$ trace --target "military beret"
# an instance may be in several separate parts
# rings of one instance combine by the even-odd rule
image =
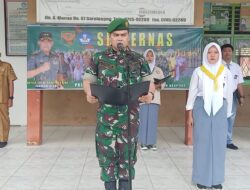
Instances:
[[[40,41],[42,39],[51,39],[52,41],[52,34],[49,32],[41,32],[39,36]]]
[[[118,18],[116,19],[115,19],[109,24],[107,28],[107,32],[110,33],[117,30],[129,30],[129,23],[127,19],[123,18]]]

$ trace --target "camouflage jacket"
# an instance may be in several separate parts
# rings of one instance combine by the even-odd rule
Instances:
[[[122,87],[127,86],[128,80],[128,76],[129,78],[129,85],[134,84],[140,82],[142,82],[143,78],[148,76],[151,74],[150,69],[146,61],[143,56],[133,51],[123,52],[119,54],[111,48],[109,48],[105,51],[96,53],[93,58],[93,61],[87,69],[86,68],[85,76],[90,75],[94,76],[97,80],[97,84],[107,86],[118,88]],[[109,124],[115,121],[122,119],[122,118],[127,111],[127,106],[116,106],[105,104],[101,104],[98,110],[98,119],[103,121],[107,121]],[[135,116],[138,114],[138,104],[132,104],[130,110],[131,108],[131,114]],[[129,76],[128,75],[128,69],[129,71]]]

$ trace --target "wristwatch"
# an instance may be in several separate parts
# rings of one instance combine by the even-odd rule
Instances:
[[[9,99],[13,100],[15,98],[12,96],[10,96]]]
[[[148,92],[152,94],[152,101],[154,98],[154,93],[152,92]]]

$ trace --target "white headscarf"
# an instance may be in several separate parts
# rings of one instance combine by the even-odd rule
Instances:
[[[146,60],[147,54],[147,53],[151,51],[153,54],[154,58],[152,62],[150,63],[148,63],[151,71],[152,72],[155,66],[156,62],[155,63],[156,57],[153,49],[147,49],[144,53],[144,57]]]
[[[217,80],[218,84],[218,89],[216,92],[214,89],[214,81],[208,77],[205,73],[201,71],[201,73],[203,80],[203,94],[204,104],[204,108],[208,115],[210,115],[211,111],[211,109],[214,116],[221,107],[222,107],[223,103],[223,85],[225,69],[224,70],[218,78]],[[209,70],[214,76],[218,72],[219,68],[222,63],[222,55],[221,50],[219,45],[213,42],[206,45],[206,46],[203,52],[203,61],[202,63],[208,71]],[[211,46],[215,46],[219,53],[219,58],[216,64],[210,64],[208,61],[207,57],[209,48],[213,47]]]

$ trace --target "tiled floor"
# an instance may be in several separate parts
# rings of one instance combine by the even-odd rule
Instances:
[[[44,127],[43,132],[43,145],[39,146],[26,146],[25,142],[26,132],[26,127],[12,127],[8,146],[0,150],[0,189],[3,190],[98,190],[104,190],[103,184],[99,179],[99,172],[100,172],[95,154],[94,143],[94,127]],[[158,131],[158,151],[138,151],[138,161],[136,165],[136,178],[133,182],[133,190],[190,190],[194,188],[191,182],[192,158],[192,146],[187,146],[183,144],[184,128],[180,127],[160,127]],[[237,151],[228,150],[226,164],[226,180],[224,186],[226,190],[250,190],[250,128],[243,128],[237,127],[235,130],[235,143],[241,148]]]

